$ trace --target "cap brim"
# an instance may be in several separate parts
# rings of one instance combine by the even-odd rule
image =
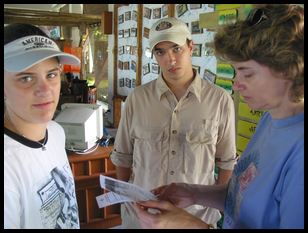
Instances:
[[[31,51],[18,55],[9,57],[4,59],[4,69],[9,72],[20,72],[25,70],[47,59],[55,57],[58,57],[61,64],[76,65],[80,65],[80,61],[76,56],[66,53],[59,51],[44,49],[40,50],[42,51]]]
[[[185,37],[178,36],[177,34],[171,33],[165,33],[160,35],[156,38],[152,40],[154,42],[149,46],[151,46],[150,48],[151,52],[157,44],[164,41],[169,41],[179,45],[180,46],[184,45],[186,42],[187,38]]]

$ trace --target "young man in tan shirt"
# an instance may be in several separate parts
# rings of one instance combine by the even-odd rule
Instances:
[[[222,184],[228,182],[234,166],[236,154],[235,141],[235,127],[234,104],[231,97],[225,90],[200,78],[199,74],[192,67],[191,57],[193,50],[193,44],[190,32],[185,23],[175,18],[165,18],[156,22],[151,28],[149,37],[150,41],[150,47],[161,69],[161,73],[157,79],[146,84],[138,87],[127,97],[117,133],[113,152],[110,158],[116,167],[118,179],[130,182],[149,190],[159,186],[173,182],[182,182],[200,184]],[[216,209],[195,205],[185,209],[210,225],[215,225],[220,218],[220,212]],[[134,215],[128,212],[126,208],[122,208],[122,228],[139,228],[138,221]],[[218,179],[215,180],[214,174],[215,164],[219,169]]]

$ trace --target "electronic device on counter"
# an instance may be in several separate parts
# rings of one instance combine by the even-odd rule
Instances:
[[[103,109],[101,105],[95,104],[73,103],[66,103],[61,106],[61,112],[56,116],[55,121],[59,123],[64,129],[66,138],[65,148],[69,150],[86,150],[96,145],[98,140],[103,137]]]

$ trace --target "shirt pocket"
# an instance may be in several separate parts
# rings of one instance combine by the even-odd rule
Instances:
[[[152,130],[141,128],[137,128],[132,135],[134,147],[133,158],[133,169],[151,169],[157,164],[161,164],[161,159],[162,147],[164,135],[164,129],[152,129]]]
[[[215,120],[210,120],[204,119],[203,118],[202,123],[198,128],[198,126],[192,129],[187,131],[186,136],[186,141],[190,144],[200,144],[198,145],[205,144],[216,144],[218,132],[218,122]]]
[[[204,119],[201,124],[197,129],[197,127],[187,131],[185,136],[184,151],[184,172],[192,172],[196,174],[205,173],[209,173],[213,172],[215,164],[215,160],[216,146],[218,134],[218,122],[214,120],[210,120]]]

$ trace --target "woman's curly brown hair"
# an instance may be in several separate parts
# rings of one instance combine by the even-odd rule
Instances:
[[[263,20],[253,25],[247,21],[239,21],[234,24],[219,28],[216,34],[212,45],[215,51],[215,55],[223,60],[241,62],[241,61],[254,60],[259,63],[267,66],[275,71],[287,73],[286,78],[293,81],[290,99],[294,102],[301,101],[304,97],[304,9],[298,5],[282,4],[270,4],[266,5],[256,5],[254,10],[261,9],[267,17]]]

